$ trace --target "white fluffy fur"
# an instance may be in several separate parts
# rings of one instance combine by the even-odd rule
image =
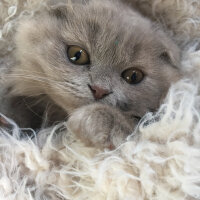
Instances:
[[[190,80],[184,80],[171,87],[165,102],[156,115],[147,114],[139,125],[135,132],[138,136],[137,138],[130,136],[124,144],[114,151],[106,151],[102,152],[95,148],[90,148],[85,146],[71,133],[60,130],[62,144],[58,146],[55,143],[51,144],[51,138],[54,137],[55,132],[61,125],[42,131],[50,134],[45,146],[39,148],[36,142],[29,140],[19,140],[20,130],[14,122],[10,121],[13,125],[13,136],[11,136],[4,130],[0,128],[0,200],[43,200],[41,199],[56,200],[60,199],[81,200],[92,199],[99,200],[140,200],[144,199],[161,200],[183,200],[200,199],[200,99],[198,85]],[[177,26],[172,30],[175,32],[181,30],[189,37],[199,36],[200,32],[200,20],[195,18],[196,14],[192,15],[194,8],[192,3],[186,0],[179,1],[165,0],[165,4],[160,0],[149,0],[157,11],[164,9],[167,14],[166,18],[169,18],[173,28],[175,23]],[[42,0],[25,0],[18,2],[17,0],[3,1],[0,4],[0,32],[3,36],[0,40],[1,57],[11,51],[7,47],[13,47],[12,38],[15,23],[20,15],[20,13],[25,13],[25,10],[30,13],[40,7]],[[193,44],[184,55],[183,65],[186,71],[193,71],[197,72],[200,67],[200,51],[196,51]],[[190,33],[191,27],[184,21],[186,15],[189,18],[194,19],[194,23],[197,28],[195,32]],[[182,6],[188,5],[187,9],[176,12],[176,7],[177,3]],[[199,0],[195,3],[200,5]],[[174,20],[170,17],[174,15]]]

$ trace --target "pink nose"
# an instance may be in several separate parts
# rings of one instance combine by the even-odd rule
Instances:
[[[92,92],[95,99],[97,100],[101,99],[110,93],[108,90],[101,88],[95,85],[89,85],[89,87]]]

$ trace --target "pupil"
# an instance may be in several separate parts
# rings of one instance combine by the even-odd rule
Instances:
[[[76,60],[80,59],[82,52],[82,50],[80,50],[80,51],[76,53],[74,57],[76,58]]]
[[[134,72],[131,77],[131,80],[134,81],[136,80],[137,76],[136,72]]]

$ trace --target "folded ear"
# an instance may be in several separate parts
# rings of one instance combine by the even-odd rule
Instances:
[[[50,15],[57,18],[58,19],[66,19],[67,17],[67,8],[66,4],[62,4],[60,5],[54,6],[50,9],[49,10],[49,15]]]
[[[59,3],[55,1],[54,0],[50,6],[49,13],[49,14],[58,18],[59,19],[63,19],[67,18],[67,15],[68,13],[73,11],[73,7],[75,6],[88,4],[91,0],[60,0]]]
[[[164,47],[162,52],[160,53],[160,57],[166,61],[168,62],[175,67],[179,68],[180,66],[181,55],[181,51],[180,49],[173,39],[171,39],[169,35],[168,37],[167,34],[162,31],[159,31],[158,33],[158,37],[160,40],[163,46]]]
[[[160,55],[161,59],[162,59],[169,63],[173,66],[177,68],[181,67],[180,66],[180,50],[176,49],[170,50],[172,49],[167,48],[169,49],[167,49],[162,52],[161,53]]]

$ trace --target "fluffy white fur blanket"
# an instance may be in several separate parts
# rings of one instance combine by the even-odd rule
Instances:
[[[195,74],[192,79],[197,78],[196,84],[189,80],[183,80],[171,87],[165,102],[155,115],[147,114],[138,126],[134,133],[138,135],[137,139],[130,137],[117,150],[102,152],[95,148],[87,147],[74,137],[73,133],[66,132],[62,124],[47,130],[42,132],[50,135],[43,147],[39,147],[38,141],[26,140],[19,140],[20,130],[15,123],[7,119],[12,125],[12,136],[4,129],[0,128],[0,200],[94,200],[151,200],[191,200],[200,199],[200,99],[198,83],[200,64],[200,51],[198,51],[198,38],[200,38],[200,2],[196,0],[140,0],[139,5],[145,10],[160,17],[173,32],[185,48],[183,63],[184,70]],[[12,37],[16,22],[20,16],[33,14],[46,1],[40,0],[1,0],[0,5],[0,63],[3,70],[9,60],[7,56],[11,55],[13,47]],[[58,146],[51,140],[59,130],[61,145]],[[193,41],[189,45],[185,45],[185,42]]]

